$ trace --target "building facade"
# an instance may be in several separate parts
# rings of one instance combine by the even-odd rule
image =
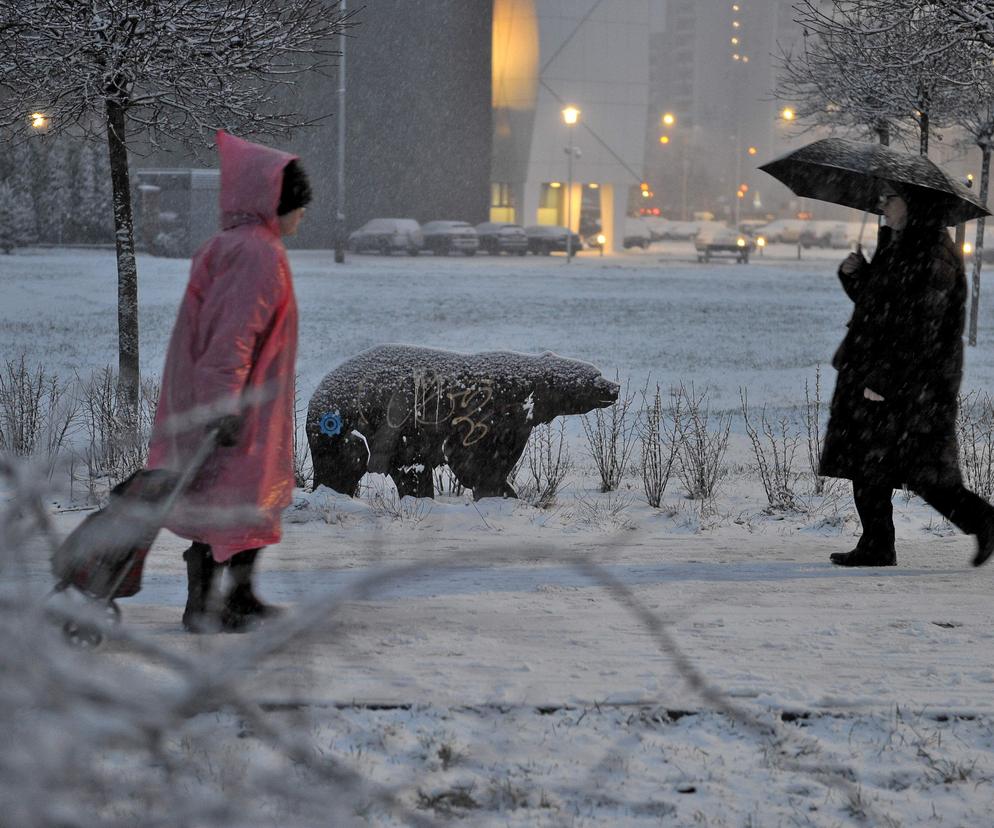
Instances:
[[[568,225],[583,233],[604,232],[609,248],[619,247],[622,241],[624,218],[644,176],[645,136],[649,97],[649,37],[660,3],[656,0],[496,0],[494,7],[493,50],[493,162],[490,218],[520,223]],[[563,110],[569,107],[579,110],[576,123],[571,126],[564,121]]]
[[[605,232],[608,249],[620,244],[623,220],[644,173],[650,27],[662,0],[377,0],[360,8],[347,42],[345,188],[338,193],[338,68],[302,74],[286,93],[287,105],[317,122],[281,146],[299,154],[312,182],[314,198],[294,247],[331,248],[335,241],[337,208],[343,204],[348,232],[374,217],[411,217],[423,223],[435,219],[511,221],[522,224],[569,224],[575,230]],[[169,188],[174,179],[154,174],[154,168],[177,168],[175,151],[144,156],[137,166],[150,171],[141,177]],[[560,112],[569,104],[580,110],[578,124],[568,128]],[[158,196],[164,204],[177,201],[169,191]]]

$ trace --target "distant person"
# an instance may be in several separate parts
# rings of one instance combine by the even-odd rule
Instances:
[[[291,501],[294,478],[292,463],[294,390],[298,316],[288,261],[281,237],[295,234],[311,195],[309,183],[295,156],[219,132],[217,138],[221,172],[221,231],[204,244],[193,257],[190,277],[168,348],[149,452],[149,467],[177,468],[187,462],[207,430],[217,429],[218,446],[175,509],[166,527],[194,543],[184,554],[188,576],[188,597],[182,621],[188,632],[245,631],[277,611],[259,600],[253,591],[252,574],[261,548],[281,540],[281,512]],[[207,604],[219,565],[227,564],[233,584],[216,616]]]
[[[893,489],[906,485],[964,532],[977,536],[976,567],[984,563],[994,551],[994,507],[963,486],[959,462],[956,429],[958,398],[963,372],[963,340],[967,286],[962,259],[947,231],[942,214],[931,211],[929,202],[915,188],[885,184],[879,201],[887,226],[882,228],[878,249],[870,263],[859,253],[851,253],[838,270],[843,287],[855,305],[846,336],[832,360],[838,374],[820,466],[822,475],[850,479],[863,532],[854,550],[830,554],[832,563],[842,566],[890,566],[896,564],[895,533],[892,514]]]

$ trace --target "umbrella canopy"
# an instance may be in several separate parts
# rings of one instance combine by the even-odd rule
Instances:
[[[926,157],[898,151],[882,145],[839,138],[826,138],[814,142],[758,167],[789,187],[796,195],[826,201],[880,214],[878,199],[885,183],[909,189],[922,201],[932,204],[935,211],[942,215],[946,225],[956,224],[991,214],[972,192]]]

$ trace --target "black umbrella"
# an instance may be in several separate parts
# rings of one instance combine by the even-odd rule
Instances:
[[[946,225],[952,225],[991,214],[973,193],[925,156],[904,153],[883,145],[838,138],[827,138],[814,142],[758,167],[789,187],[796,195],[826,201],[880,214],[879,197],[885,184],[889,183],[908,188],[942,215]]]

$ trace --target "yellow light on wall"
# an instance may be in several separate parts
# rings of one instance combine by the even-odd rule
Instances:
[[[598,189],[600,184],[591,182],[586,186],[591,189]]]
[[[578,122],[580,114],[580,110],[574,106],[568,106],[562,110],[563,119],[566,124],[571,126],[576,124]]]
[[[669,144],[670,142],[670,137],[666,135],[662,135],[659,139],[660,144],[665,145]]]
[[[669,127],[673,126],[676,122],[676,118],[674,114],[670,112],[667,112],[662,115],[661,121],[663,125]]]
[[[732,27],[736,29],[740,28],[740,22],[736,20],[732,22]]]
[[[556,181],[552,182],[548,185],[552,188],[558,188],[562,187],[561,182]]]
[[[758,152],[757,148],[754,146],[750,146],[747,151],[750,156],[755,156]]]
[[[731,38],[731,44],[734,45],[738,45],[739,43],[739,38],[734,36],[732,37]]]

